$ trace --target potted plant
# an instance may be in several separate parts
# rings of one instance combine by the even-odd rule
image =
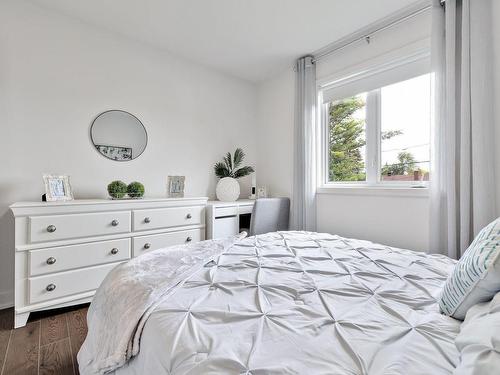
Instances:
[[[127,188],[127,193],[130,198],[136,199],[141,198],[144,196],[145,190],[144,186],[141,182],[134,181],[129,184]]]
[[[126,185],[123,181],[117,180],[112,182],[108,185],[107,190],[110,196],[114,199],[120,199],[124,197],[126,195],[127,191],[127,183]]]
[[[229,202],[237,200],[240,194],[240,187],[237,179],[248,175],[254,172],[253,166],[246,166],[240,167],[244,159],[245,155],[241,148],[237,148],[232,156],[230,152],[227,153],[222,162],[217,162],[214,166],[215,175],[220,178],[216,188],[216,195],[219,200]]]

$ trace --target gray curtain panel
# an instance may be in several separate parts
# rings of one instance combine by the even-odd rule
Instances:
[[[434,79],[435,112],[433,131],[433,147],[431,167],[430,238],[430,248],[431,252],[444,254],[457,259],[463,254],[475,236],[481,229],[496,217],[494,156],[494,124],[493,101],[494,94],[492,65],[493,51],[491,12],[492,0],[446,0],[446,6],[442,7],[439,0],[433,0],[432,60]]]
[[[316,230],[316,164],[315,160],[316,130],[316,71],[312,56],[306,56],[297,60],[296,67],[296,82],[295,105],[294,132],[294,169],[293,192],[291,222],[291,229],[314,231]]]

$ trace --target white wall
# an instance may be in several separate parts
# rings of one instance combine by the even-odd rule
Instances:
[[[343,191],[342,193],[317,194],[317,230],[353,237],[371,240],[390,245],[419,250],[426,250],[428,246],[428,197],[399,196],[395,197],[388,196],[366,195]],[[293,176],[293,130],[294,72],[290,69],[279,76],[260,85],[258,93],[258,111],[259,137],[257,147],[258,184],[268,185],[273,195],[291,195]],[[318,80],[346,75],[368,66],[379,63],[404,50],[409,51],[418,50],[429,45],[430,19],[428,15],[422,15],[412,20],[373,37],[370,44],[362,42],[320,61],[317,66],[317,74]]]
[[[429,204],[427,196],[416,197],[383,195],[375,193],[363,193],[359,194],[339,193],[335,194],[317,194],[317,215],[318,231],[338,234],[342,236],[368,240],[391,246],[423,251],[428,250],[429,233],[428,216]]]
[[[19,0],[2,0],[0,4],[0,147],[1,153],[0,176],[0,307],[11,300],[13,273],[13,231],[8,206],[15,201],[38,200],[43,192],[42,173],[69,173],[76,198],[106,197],[106,184],[115,179],[127,181],[139,180],[145,184],[147,196],[161,197],[166,195],[166,175],[186,175],[186,196],[213,196],[216,181],[212,167],[226,152],[240,146],[247,152],[247,163],[255,165],[256,86],[177,58],[167,53],[147,47]],[[89,138],[89,127],[97,114],[107,109],[122,109],[130,112],[143,121],[150,138],[146,150],[137,160],[124,163],[107,160],[94,149]],[[248,178],[242,189],[242,196],[249,196]]]
[[[258,151],[257,164],[257,182],[258,186],[267,185],[271,196],[286,196],[291,197],[293,176],[293,132],[294,110],[294,75],[292,69],[284,72],[275,78],[261,84],[258,91],[258,136],[257,147]]]

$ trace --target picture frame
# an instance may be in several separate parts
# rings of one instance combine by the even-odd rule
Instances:
[[[117,161],[126,161],[133,160],[132,148],[123,146],[103,145],[95,145],[96,149],[103,155],[109,159]]]
[[[167,181],[167,193],[168,197],[173,198],[180,198],[184,197],[185,181],[185,176],[168,176]]]
[[[267,186],[259,186],[257,190],[257,198],[267,198],[268,196],[268,191]]]
[[[47,202],[56,201],[70,201],[74,199],[70,183],[70,179],[68,175],[58,175],[44,174],[43,177],[45,188],[45,198]]]

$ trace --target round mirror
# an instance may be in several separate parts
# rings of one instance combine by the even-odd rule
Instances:
[[[107,158],[118,161],[127,161],[135,159],[142,154],[147,144],[147,134],[144,125],[140,122],[138,118],[127,112],[119,110],[111,110],[102,113],[96,117],[92,124],[90,131],[91,140],[97,151]]]

